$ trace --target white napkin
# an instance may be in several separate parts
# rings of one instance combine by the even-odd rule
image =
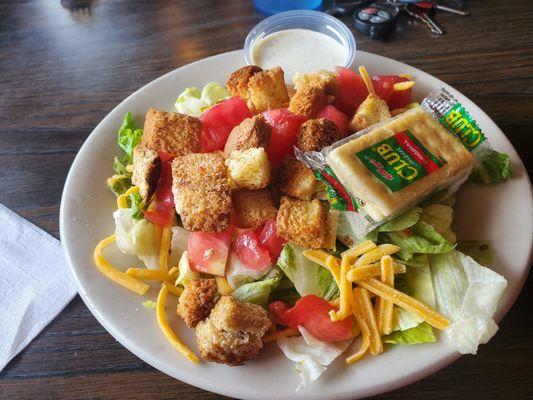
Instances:
[[[53,237],[0,204],[0,371],[68,304],[76,294],[76,287],[71,276],[59,241]]]

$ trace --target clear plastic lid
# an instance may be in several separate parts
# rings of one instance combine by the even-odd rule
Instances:
[[[246,63],[250,65],[254,63],[254,47],[265,37],[276,32],[291,29],[304,29],[321,33],[331,37],[345,48],[345,57],[344,62],[340,65],[348,68],[352,66],[355,60],[356,46],[355,38],[349,28],[340,20],[325,13],[317,11],[305,10],[295,10],[277,14],[265,19],[258,24],[249,32],[244,45]],[[316,57],[318,54],[309,54],[309,57]]]

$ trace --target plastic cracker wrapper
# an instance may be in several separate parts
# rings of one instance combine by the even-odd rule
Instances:
[[[325,148],[320,152],[296,152],[297,157],[313,170],[317,178],[326,184],[326,191],[331,208],[351,212],[347,214],[356,238],[362,238],[369,232],[393,218],[402,214],[432,196],[444,198],[452,194],[469,178],[474,168],[478,169],[485,158],[506,157],[508,170],[508,157],[491,149],[484,134],[468,112],[445,88],[429,95],[420,106],[387,120],[371,126]]]

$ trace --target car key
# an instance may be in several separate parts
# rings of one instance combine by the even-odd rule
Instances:
[[[440,35],[444,34],[444,30],[431,19],[425,11],[418,9],[413,9],[413,7],[407,4],[402,4],[401,9],[415,19],[427,25],[430,29],[432,33]]]

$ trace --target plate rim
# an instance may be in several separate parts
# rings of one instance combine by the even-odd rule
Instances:
[[[135,346],[120,334],[114,324],[107,322],[105,317],[93,303],[83,288],[80,278],[76,273],[74,265],[76,261],[72,259],[64,233],[66,229],[67,220],[65,216],[66,199],[73,180],[73,171],[80,160],[79,155],[84,152],[95,138],[95,134],[115,110],[124,103],[138,95],[139,92],[147,89],[182,68],[194,68],[195,65],[223,56],[242,54],[244,50],[240,49],[212,55],[178,67],[154,79],[136,90],[111,109],[93,129],[84,141],[70,167],[62,192],[59,217],[60,227],[60,238],[70,272],[76,284],[80,296],[97,321],[124,347],[147,364],[173,378],[202,389],[215,393],[233,397],[239,396],[234,390],[211,383],[207,380],[178,377],[166,370],[151,353]],[[353,391],[338,393],[334,398],[343,399],[359,398],[386,393],[411,384],[429,376],[446,367],[461,357],[460,353],[454,352],[436,362],[426,369],[420,370],[406,377],[400,377],[393,381],[367,388],[366,390],[359,390],[357,394]],[[505,317],[520,295],[527,280],[533,260],[533,240],[530,246],[526,267],[521,274],[515,293],[508,300],[504,307],[500,307],[495,319],[498,323]],[[423,71],[418,68],[394,59],[358,49],[355,61],[357,64],[358,56],[362,53],[388,62],[392,61],[410,69],[415,69],[419,73],[460,94],[474,104],[476,103],[456,89],[434,76]],[[533,206],[533,190],[531,181],[524,163],[520,156],[506,135],[498,127],[506,144],[516,153],[520,168],[525,172],[530,192],[529,204]],[[270,399],[272,395],[255,393],[251,397],[242,391],[239,398]],[[310,400],[325,398],[318,393],[306,392],[306,398]],[[490,116],[480,109],[493,124],[497,126]],[[530,233],[533,238],[533,226]],[[296,396],[288,396],[292,398]]]

